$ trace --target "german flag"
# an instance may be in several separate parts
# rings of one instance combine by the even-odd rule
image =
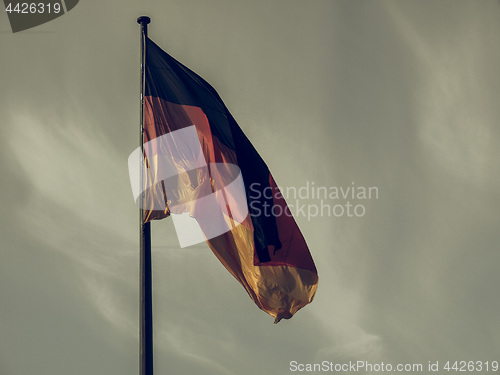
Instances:
[[[244,184],[248,215],[240,225],[233,225],[230,231],[207,240],[209,247],[225,267],[241,284],[258,307],[273,316],[277,324],[282,318],[289,319],[301,308],[313,300],[318,284],[317,270],[305,241],[267,166],[236,122],[213,87],[195,73],[174,59],[146,37],[144,144],[164,135],[194,125],[207,165],[238,165]],[[145,220],[161,219],[169,215],[168,205],[165,211],[145,210]],[[164,199],[167,205],[170,197],[162,197],[160,193],[155,199]]]

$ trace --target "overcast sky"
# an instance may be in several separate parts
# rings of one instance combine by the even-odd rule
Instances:
[[[500,361],[499,247],[500,167],[500,2],[491,0],[470,1],[217,0],[109,1],[83,0],[68,14],[36,28],[12,35],[6,14],[0,14],[0,165],[1,169],[0,264],[0,375],[130,375],[138,373],[138,217],[129,182],[127,157],[138,146],[139,98],[139,14],[152,16],[148,34],[160,46],[212,84],[270,168],[279,186],[299,188],[308,184],[324,187],[377,187],[378,199],[325,199],[327,205],[361,204],[366,209],[362,217],[295,216],[317,265],[320,281],[315,300],[290,319],[274,325],[272,317],[259,310],[205,244],[180,250],[171,219],[153,223],[155,374],[292,374],[289,363],[368,361],[375,363],[423,363],[452,360]],[[320,200],[288,197],[289,205],[315,207]]]

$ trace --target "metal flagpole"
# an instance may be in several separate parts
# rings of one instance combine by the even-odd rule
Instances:
[[[150,222],[145,223],[143,210],[145,194],[144,189],[144,163],[140,163],[141,167],[140,173],[141,179],[142,203],[139,209],[140,223],[140,375],[153,375],[153,339],[152,294],[152,273],[151,250],[151,233]],[[146,16],[141,16],[136,20],[141,26],[141,54],[140,113],[140,147],[144,156],[144,101],[145,79],[145,65],[146,53],[145,55],[147,32],[147,26],[150,22],[150,18]]]

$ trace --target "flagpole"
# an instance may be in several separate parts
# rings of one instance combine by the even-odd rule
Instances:
[[[139,210],[140,232],[140,370],[139,375],[153,375],[153,328],[152,305],[152,273],[151,250],[151,233],[150,222],[145,222],[142,208],[146,205],[142,204]],[[141,25],[141,62],[140,73],[141,77],[140,86],[140,146],[144,156],[144,101],[145,79],[145,55],[147,32],[147,26],[150,22],[150,18],[146,16],[142,16],[137,19],[137,23]],[[141,190],[143,190],[144,182],[144,163],[140,163],[141,167],[140,173],[141,179]],[[141,198],[144,200],[144,191]]]

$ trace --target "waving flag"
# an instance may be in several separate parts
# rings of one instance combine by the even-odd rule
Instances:
[[[318,284],[317,272],[307,245],[278,188],[266,165],[229,112],[218,94],[206,81],[170,56],[149,39],[146,39],[144,145],[146,152],[147,173],[157,173],[160,153],[157,149],[161,147],[164,153],[176,153],[171,162],[173,168],[184,172],[164,179],[147,190],[149,206],[143,207],[146,221],[163,218],[171,214],[189,213],[189,217],[196,219],[210,248],[230,273],[240,282],[257,306],[274,317],[276,323],[283,318],[290,318],[298,310],[313,300]],[[178,134],[197,146],[186,148],[180,144]],[[220,230],[217,223],[227,226],[227,230]],[[166,141],[159,146],[156,142],[161,139]],[[211,219],[216,212],[220,219]]]

